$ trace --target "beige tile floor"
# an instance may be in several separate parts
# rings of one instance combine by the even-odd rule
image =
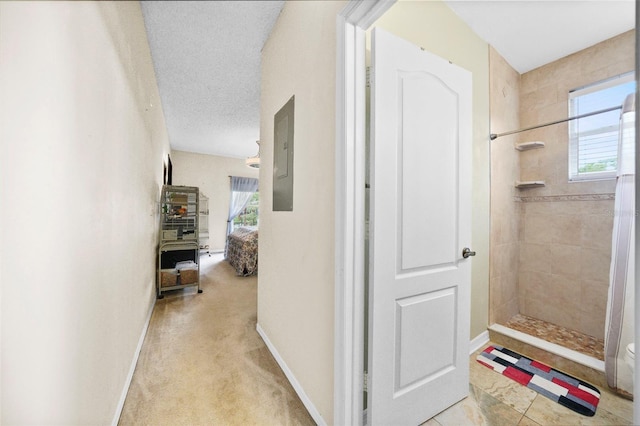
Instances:
[[[203,258],[201,281],[204,294],[187,291],[169,294],[156,305],[119,423],[124,425],[312,425],[313,421],[255,330],[256,320],[256,277],[236,277],[231,267],[218,255]],[[575,413],[523,386],[479,364],[473,354],[470,358],[470,396],[430,420],[424,425],[434,426],[499,425],[631,425],[632,403],[616,396],[601,387],[602,397],[595,417],[586,417]]]
[[[470,377],[469,394],[467,398],[436,416],[423,425],[430,426],[452,426],[473,425],[502,426],[515,425],[519,426],[580,425],[632,425],[633,403],[614,394],[606,389],[600,387],[601,397],[595,416],[589,417],[578,414],[519,384],[514,381],[499,374],[480,364],[475,360],[477,352],[470,357]]]

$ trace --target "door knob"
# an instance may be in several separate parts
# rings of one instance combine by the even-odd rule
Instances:
[[[476,252],[475,251],[471,251],[470,248],[466,247],[465,247],[462,252],[462,257],[466,259],[467,258],[471,256],[475,256],[476,254]]]

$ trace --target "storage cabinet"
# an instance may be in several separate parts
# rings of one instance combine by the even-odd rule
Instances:
[[[163,292],[190,287],[197,287],[199,293],[203,293],[200,288],[199,271],[199,191],[197,187],[163,185],[160,201],[161,216],[160,225],[160,239],[158,247],[158,263],[157,296],[160,299],[164,297]]]

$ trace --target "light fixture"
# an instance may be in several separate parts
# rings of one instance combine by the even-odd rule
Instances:
[[[256,169],[260,167],[260,141],[255,141],[258,145],[258,152],[256,156],[252,157],[248,157],[245,161],[246,166]]]

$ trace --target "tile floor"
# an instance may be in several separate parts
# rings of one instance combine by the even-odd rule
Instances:
[[[470,425],[505,426],[592,425],[632,425],[633,403],[599,387],[601,398],[595,417],[582,416],[554,402],[532,390],[479,364],[476,360],[477,353],[487,347],[488,343],[470,357],[470,374],[469,397],[446,410],[423,424],[425,426],[455,426]]]

